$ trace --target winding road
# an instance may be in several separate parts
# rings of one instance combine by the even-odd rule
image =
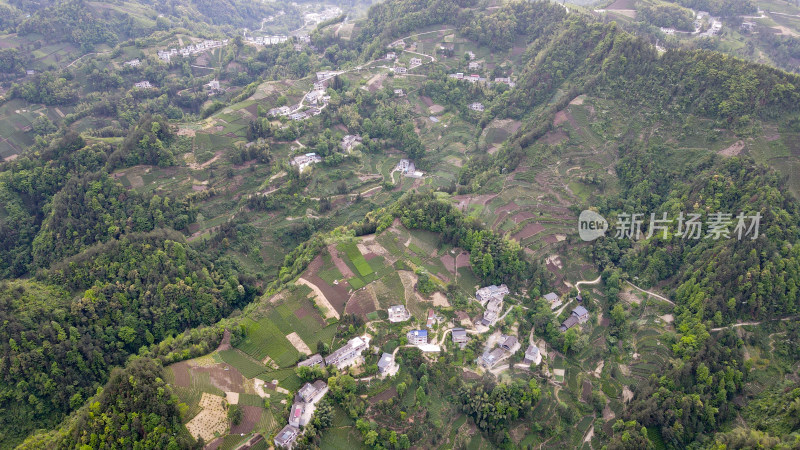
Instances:
[[[778,319],[778,318],[761,321],[751,322],[741,322],[726,326],[723,327],[713,328],[709,331],[719,331],[730,328],[734,328],[744,326],[759,325],[765,322],[778,321],[783,321],[796,320],[798,319],[797,315],[792,317],[787,317]]]
[[[581,285],[591,285],[598,284],[601,280],[602,276],[598,276],[595,280],[591,280],[591,281],[584,280],[577,282],[576,282],[575,286],[578,291],[579,295],[581,291],[580,288]]]

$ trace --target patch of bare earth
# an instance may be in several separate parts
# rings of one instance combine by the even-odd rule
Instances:
[[[242,406],[243,417],[239,425],[232,426],[230,434],[246,434],[250,433],[261,418],[262,410],[261,408],[254,406]]]
[[[191,369],[196,372],[203,372],[208,373],[211,384],[215,386],[224,392],[244,392],[245,377],[237,370],[233,367],[227,364],[215,364],[211,366],[203,367],[198,366]]]
[[[541,138],[541,141],[549,145],[556,145],[568,139],[568,137],[563,130],[558,129],[558,130],[548,132],[546,135]],[[562,121],[558,123],[554,123],[556,126],[564,122]],[[566,121],[566,119],[563,120]]]
[[[536,223],[530,223],[525,226],[521,231],[513,235],[512,238],[518,241],[518,242],[535,235],[544,230],[546,228],[540,224]]]
[[[443,294],[439,292],[435,292],[432,296],[432,298],[434,306],[449,307],[450,307],[449,301],[447,299]]]
[[[226,329],[223,334],[223,337],[216,351],[220,351],[229,350],[232,348],[231,343],[231,335],[230,331]]]
[[[188,362],[184,361],[171,365],[170,368],[173,372],[175,380],[175,385],[183,387],[189,387],[191,384],[191,379],[189,371],[190,366],[189,366]]]
[[[729,156],[727,157],[739,155],[743,149],[745,145],[744,141],[740,140],[725,149],[719,151],[718,154],[722,156]]]
[[[446,109],[442,106],[437,104],[435,104],[429,107],[431,114],[435,115],[439,114],[445,110]]]
[[[380,401],[384,401],[397,396],[397,392],[394,386],[387,389],[380,393],[369,398],[368,402],[373,405]]]
[[[360,289],[353,294],[347,304],[345,309],[345,313],[352,314],[365,318],[367,314],[376,310],[374,297],[368,289]]]
[[[400,277],[402,283],[404,287],[404,296],[406,304],[415,296],[414,287],[417,282],[417,278],[415,274],[408,271],[401,270],[397,272]]]
[[[580,95],[570,101],[569,105],[581,105],[584,103],[586,96],[584,95]]]
[[[317,304],[325,310],[325,318],[335,318],[338,320],[340,317],[339,313],[328,300],[328,299],[319,287],[315,284],[303,278],[299,278],[297,281],[297,285],[305,285],[310,288]]]
[[[205,162],[201,164],[194,162],[186,164],[190,169],[195,170],[201,170],[206,168],[215,162],[220,159],[223,154],[223,151],[217,151],[212,158]]]
[[[351,278],[355,276],[355,275],[340,256],[339,253],[334,244],[330,244],[327,248],[331,256],[332,260],[334,264],[337,268],[344,278]]]
[[[627,385],[622,387],[624,388],[622,393],[623,397],[623,402],[626,403],[633,399],[633,393],[629,388]]]
[[[307,269],[303,274],[303,277],[318,288],[324,295],[327,301],[339,315],[343,312],[349,296],[349,291],[348,284],[341,279],[337,285],[330,285],[317,275],[322,266],[322,258],[319,256],[313,260]],[[337,267],[344,276],[346,278],[355,276],[348,269],[349,275],[342,271],[332,253],[332,259]],[[340,263],[346,268],[346,264],[339,258]]]
[[[296,350],[302,354],[311,355],[312,353],[311,349],[308,346],[300,337],[295,331],[285,336],[287,339],[296,349]]]

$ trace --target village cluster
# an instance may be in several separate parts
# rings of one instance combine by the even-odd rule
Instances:
[[[157,55],[159,59],[165,62],[170,62],[171,58],[178,55],[185,57],[187,57],[193,54],[197,54],[205,52],[209,50],[227,45],[229,41],[227,38],[223,40],[204,40],[204,41],[189,45],[179,49],[173,48],[168,50],[158,51]]]
[[[298,105],[284,106],[273,108],[268,111],[268,115],[272,117],[287,116],[290,120],[297,121],[301,121],[320,114],[324,108],[328,105],[331,97],[326,92],[327,86],[334,77],[342,73],[334,71],[322,71],[316,73],[317,81],[314,82],[313,87],[303,98]],[[306,101],[309,107],[303,111]]]
[[[660,30],[667,35],[673,35],[676,33],[681,33],[697,35],[701,37],[710,37],[719,33],[722,28],[722,23],[720,19],[712,16],[707,11],[697,11],[693,24],[694,28],[693,32],[682,31],[669,27],[661,27]],[[742,22],[742,29],[747,30],[751,30],[754,25],[752,22]],[[710,27],[705,31],[701,32],[704,21],[707,17]]]
[[[505,284],[482,287],[476,291],[475,298],[485,309],[482,317],[473,322],[468,316],[462,317],[461,326],[445,329],[443,337],[450,333],[453,344],[464,350],[470,339],[469,334],[480,334],[488,332],[496,323],[504,318],[506,314],[500,315],[505,297],[511,293]],[[277,433],[274,441],[276,445],[291,449],[301,433],[302,427],[310,421],[317,404],[329,389],[323,380],[306,383],[295,396],[287,425]],[[335,366],[339,371],[365,363],[362,353],[370,349],[370,335],[353,337],[344,345],[327,356],[315,354],[297,364],[298,367]],[[524,345],[518,337],[496,331],[486,341],[483,353],[477,359],[478,366],[488,371],[505,369],[499,363],[508,359],[522,349]],[[446,319],[429,308],[424,328],[411,328],[405,332],[406,347],[415,347],[426,353],[441,353],[441,345],[436,338],[431,339],[436,323],[444,323]],[[579,304],[561,324],[560,331],[565,331],[588,320],[590,314],[582,304],[580,293],[574,298]],[[379,378],[396,375],[400,368],[395,359],[395,353],[382,353],[377,364]],[[522,361],[514,365],[524,368],[539,365],[542,361],[542,354],[538,346],[531,341],[526,347]],[[387,310],[389,323],[396,324],[412,320],[412,315],[404,305],[392,305]],[[542,297],[554,311],[563,305],[560,297],[553,291]],[[376,346],[370,351],[380,352]]]

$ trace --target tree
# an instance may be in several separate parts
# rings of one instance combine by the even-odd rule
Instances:
[[[227,414],[228,420],[235,426],[240,424],[243,418],[243,412],[241,408],[238,404],[229,404]]]
[[[417,405],[424,405],[427,399],[426,393],[425,392],[422,386],[419,386],[416,391],[416,399]]]

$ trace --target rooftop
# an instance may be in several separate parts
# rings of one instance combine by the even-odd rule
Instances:
[[[387,367],[391,365],[393,360],[392,355],[388,353],[383,353],[377,365],[378,365],[379,368],[383,368]]]

